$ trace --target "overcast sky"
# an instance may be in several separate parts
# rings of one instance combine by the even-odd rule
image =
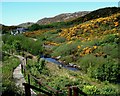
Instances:
[[[45,17],[52,17],[59,14],[64,13],[71,13],[81,11],[91,11],[101,8],[107,7],[111,7],[115,6],[118,7],[118,2],[5,2],[6,1],[4,0],[3,0],[2,5],[2,18],[0,18],[0,23],[4,24],[5,25],[17,25],[21,23],[30,22],[38,22],[36,21]]]

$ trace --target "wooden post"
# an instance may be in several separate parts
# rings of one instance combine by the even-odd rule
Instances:
[[[78,87],[73,87],[73,96],[78,96]]]
[[[26,71],[24,66],[23,65],[24,71],[24,76],[26,76]]]
[[[58,91],[57,91],[55,96],[59,96]]]
[[[72,96],[72,88],[70,87],[68,87],[68,96]]]
[[[57,91],[55,96],[63,96],[63,92],[61,91]]]
[[[29,84],[25,83],[23,83],[23,84],[25,88],[25,96],[31,96],[31,93]]]
[[[28,73],[28,84],[30,84],[30,75]]]
[[[21,63],[21,69],[23,74],[23,65]]]
[[[87,96],[87,94],[82,91],[83,90],[78,89],[79,93],[84,96]]]
[[[26,64],[24,65],[27,65],[27,57],[25,58],[26,60]]]

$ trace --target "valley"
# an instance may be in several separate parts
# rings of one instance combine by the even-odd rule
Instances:
[[[11,66],[13,71],[19,64],[19,60],[14,57],[14,54],[22,56],[26,59],[26,70],[32,75],[36,78],[40,80],[40,82],[45,82],[45,85],[53,88],[57,90],[63,91],[61,96],[67,96],[69,92],[65,90],[70,86],[76,86],[84,93],[88,95],[107,95],[118,96],[120,93],[119,86],[120,88],[120,73],[119,68],[120,70],[119,59],[119,46],[120,42],[119,38],[120,26],[120,7],[105,7],[107,8],[102,8],[88,13],[83,16],[78,17],[71,20],[57,22],[47,23],[44,24],[30,23],[30,26],[27,27],[27,31],[14,35],[10,34],[11,29],[15,29],[21,26],[3,26],[2,35],[2,51],[3,57],[2,55],[3,61],[3,71],[5,71],[5,64],[10,64],[14,62],[15,66]],[[43,86],[41,87],[37,84],[35,80],[31,78],[31,84],[37,87],[47,91],[53,94],[53,93]],[[8,85],[4,80],[3,85],[4,88],[3,92],[7,91],[6,86],[10,86],[10,82]],[[7,78],[8,81],[12,76],[8,78],[3,73],[3,78]],[[25,79],[28,80],[28,76],[23,73]],[[13,54],[13,57],[5,53]],[[43,92],[34,91],[39,94]],[[7,70],[10,72],[12,71]]]

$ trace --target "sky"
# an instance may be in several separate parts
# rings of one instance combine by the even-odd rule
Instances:
[[[118,7],[118,2],[1,2],[0,5],[2,4],[2,18],[0,18],[0,23],[2,23],[2,24],[10,26],[11,25],[16,25],[27,22],[36,22],[40,19],[47,17],[51,17],[55,16],[59,14],[66,13],[72,13],[80,11],[92,11],[100,8],[109,7],[114,7],[114,6]],[[1,11],[1,7],[0,9]]]

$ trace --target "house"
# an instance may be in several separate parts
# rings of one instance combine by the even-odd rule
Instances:
[[[11,31],[11,35],[15,35],[24,33],[29,30],[26,28],[18,28],[16,29],[15,29]]]

